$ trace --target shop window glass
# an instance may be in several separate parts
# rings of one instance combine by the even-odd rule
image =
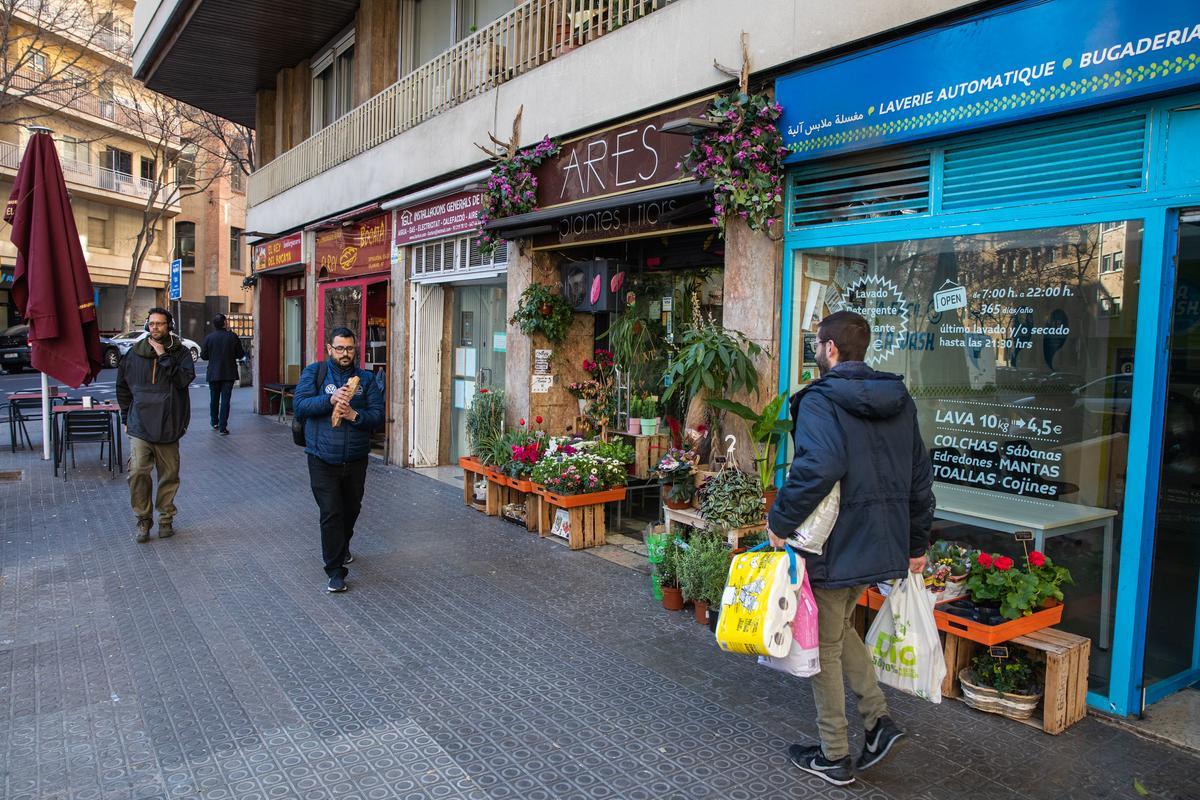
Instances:
[[[873,324],[873,338],[865,360],[875,369],[902,374],[916,404],[921,430],[943,496],[970,505],[1018,508],[1034,517],[1113,511],[1113,554],[1119,552],[1120,511],[1125,489],[1142,222],[1115,223],[1103,230],[1099,224],[804,250],[793,255],[797,278],[794,317],[813,341],[816,320],[841,308],[860,312]],[[1107,567],[1112,587],[1116,585],[1116,556],[1105,562],[1102,527],[1046,540],[1046,553],[1072,570],[1076,584],[1068,590],[1064,627],[1100,641],[1100,582]],[[1021,545],[989,528],[937,521],[933,537],[966,540],[977,546],[1020,557]],[[799,382],[816,374],[810,342],[798,341],[791,370]],[[1102,692],[1108,676],[1107,650],[1095,648],[1092,661],[1093,688]]]
[[[324,292],[324,334],[326,338],[334,327],[345,326],[355,333],[361,343],[363,337],[362,318],[362,302],[363,292],[361,286],[327,287]]]

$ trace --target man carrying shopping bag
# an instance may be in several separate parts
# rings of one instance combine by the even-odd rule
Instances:
[[[839,515],[820,554],[803,553],[818,611],[820,672],[812,678],[821,746],[791,745],[788,755],[796,766],[837,786],[854,782],[855,773],[877,764],[904,733],[890,718],[869,652],[850,620],[857,600],[868,584],[923,571],[934,507],[930,462],[918,429],[915,406],[899,375],[875,371],[863,362],[872,334],[865,318],[845,310],[826,317],[818,326],[816,360],[822,376],[792,399],[795,458],[768,518],[770,544],[778,548],[809,516],[839,480],[841,488]],[[866,732],[865,746],[856,764],[849,752],[843,674],[857,697]]]

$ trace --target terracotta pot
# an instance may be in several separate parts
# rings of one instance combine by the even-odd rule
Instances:
[[[677,510],[688,509],[691,505],[691,501],[677,501],[669,499],[670,485],[665,485],[661,487],[662,499],[667,508]]]
[[[684,609],[684,603],[680,587],[661,586],[662,598],[662,604],[665,609],[671,611],[677,611]]]
[[[708,605],[706,601],[696,600],[694,603],[694,618],[698,624],[708,624]]]
[[[776,499],[778,488],[773,488],[763,492],[765,510],[769,513]]]

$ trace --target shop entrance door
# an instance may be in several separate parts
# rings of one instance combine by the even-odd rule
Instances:
[[[465,422],[466,413],[476,392],[482,389],[503,389],[505,372],[506,330],[506,291],[504,286],[494,285],[454,286],[454,313],[451,332],[453,353],[452,408],[450,454],[452,464],[460,457],[469,454]]]
[[[1200,208],[1180,215],[1176,282],[1169,366],[1162,466],[1152,567],[1144,669],[1145,703],[1150,704],[1176,691],[1200,682]]]

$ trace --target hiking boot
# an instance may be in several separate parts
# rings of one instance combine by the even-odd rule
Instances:
[[[857,769],[861,771],[870,767],[882,760],[896,742],[905,736],[905,732],[888,717],[884,716],[879,719],[875,727],[866,732],[864,748],[857,762]]]
[[[831,784],[838,786],[844,786],[853,783],[855,779],[853,762],[850,755],[835,761],[826,759],[820,746],[805,746],[797,744],[789,748],[788,755],[793,764],[800,769],[816,776]]]
[[[169,538],[173,536],[175,532],[171,523],[161,523],[160,521],[158,528],[158,538],[163,539]]]
[[[343,565],[347,565],[351,564],[354,560],[354,556],[348,550],[347,554],[343,562]]]
[[[346,592],[347,588],[344,578],[339,576],[330,578],[327,589],[327,592],[332,593]]]
[[[137,532],[135,538],[135,542],[140,543],[145,543],[149,540],[149,536],[152,525],[152,520],[148,518],[137,520]]]

